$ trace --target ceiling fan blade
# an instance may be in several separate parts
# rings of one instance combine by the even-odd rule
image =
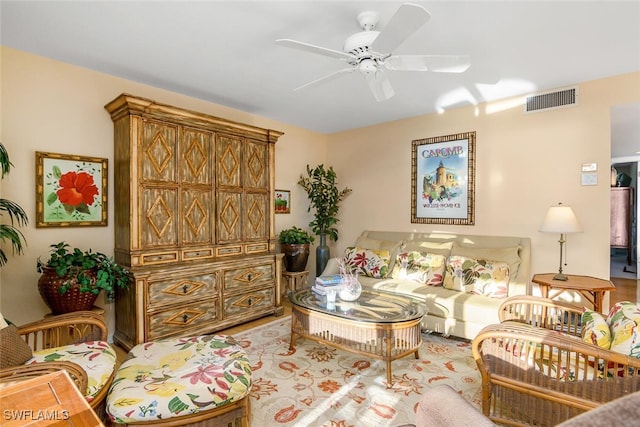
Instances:
[[[276,42],[279,45],[292,48],[301,50],[312,53],[335,58],[346,60],[351,60],[355,58],[354,55],[340,51],[311,44],[290,39],[277,39]]]
[[[375,73],[372,73],[366,76],[367,81],[370,89],[375,98],[379,102],[384,101],[394,96],[395,93],[386,74],[382,69],[378,69]]]
[[[340,77],[348,73],[351,73],[355,71],[355,67],[349,67],[351,68],[346,68],[336,71],[325,76],[305,84],[294,89],[295,91],[299,90],[317,86],[321,84],[325,83]]]
[[[461,73],[467,70],[470,66],[470,56],[466,55],[392,55],[384,60],[385,67],[390,70],[407,71],[425,71],[438,72]]]
[[[371,46],[372,50],[379,53],[389,53],[393,51],[410,36],[414,33],[430,19],[430,13],[423,7],[415,4],[405,3],[396,11],[386,26],[375,39]]]

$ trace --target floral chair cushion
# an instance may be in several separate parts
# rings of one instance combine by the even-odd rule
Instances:
[[[26,364],[46,362],[67,361],[75,363],[83,368],[86,373],[88,378],[87,389],[85,396],[86,400],[91,401],[101,391],[112,375],[115,369],[117,359],[115,351],[106,341],[90,341],[81,343],[36,351],[33,352],[33,357]]]
[[[391,275],[392,278],[400,280],[406,280],[433,286],[442,286],[444,275],[446,258],[442,255],[426,253],[418,251],[402,251],[397,255]]]
[[[375,278],[386,278],[389,271],[389,265],[391,256],[389,250],[375,250],[367,249],[356,246],[346,248],[344,258],[344,262],[346,267],[349,272]]]
[[[583,307],[583,313],[581,317],[581,322],[583,326],[582,333],[582,338],[585,342],[596,345],[604,349],[610,349],[611,343],[611,334],[609,326],[606,321],[605,317],[600,313]]]
[[[611,350],[632,356],[640,358],[640,331],[638,326],[640,323],[640,307],[633,302],[627,301],[623,301],[613,305],[610,310],[606,319],[611,332]]]
[[[507,297],[510,277],[508,264],[503,262],[499,262],[483,259],[477,259],[453,255],[447,258],[446,267],[446,272],[443,284],[445,288],[454,290],[463,291],[495,298],[503,298]]]
[[[107,398],[107,413],[113,421],[120,423],[162,420],[208,410],[240,400],[247,395],[251,388],[252,380],[251,365],[244,350],[230,337],[219,335],[208,335],[196,337],[162,340],[136,345],[129,353],[117,372]]]

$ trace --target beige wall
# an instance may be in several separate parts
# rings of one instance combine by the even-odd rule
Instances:
[[[431,231],[444,230],[463,233],[525,236],[532,238],[532,274],[557,271],[559,263],[558,235],[539,233],[538,229],[548,207],[559,202],[572,206],[583,228],[584,233],[568,235],[568,264],[564,269],[565,273],[591,275],[607,279],[609,271],[610,110],[612,106],[640,101],[640,72],[579,84],[579,106],[524,115],[521,100],[516,99],[494,104],[455,109],[444,113],[418,117],[332,135],[328,145],[328,161],[334,166],[342,183],[347,183],[355,190],[345,201],[340,223],[341,237],[334,251],[339,252],[354,239],[362,229]],[[445,226],[411,224],[411,140],[453,134],[468,131],[476,131],[476,179],[475,226]],[[598,163],[598,186],[581,186],[581,167],[583,163]],[[516,106],[499,110],[510,103]]]
[[[51,244],[64,240],[74,246],[91,249],[113,255],[113,205],[108,206],[109,222],[108,227],[70,228],[35,228],[35,152],[40,151],[82,155],[108,158],[112,169],[113,149],[113,125],[109,115],[103,106],[123,92],[237,121],[285,132],[276,145],[276,188],[292,190],[292,211],[298,215],[276,215],[276,231],[295,224],[305,226],[312,218],[306,211],[306,194],[302,188],[296,188],[297,179],[307,163],[313,164],[324,160],[327,136],[218,105],[33,55],[3,47],[1,52],[1,121],[0,138],[7,149],[14,167],[1,184],[1,197],[15,201],[23,207],[29,216],[31,224],[23,230],[28,244],[25,255],[19,257],[11,255],[10,249],[4,248],[11,260],[0,271],[0,310],[6,317],[19,324],[40,318],[49,311],[38,294],[36,263],[38,256],[46,257]],[[106,305],[109,324],[113,321],[113,304]],[[113,195],[113,177],[109,176],[108,194]],[[102,296],[97,304],[105,305]]]
[[[345,201],[340,216],[340,240],[332,246],[332,254],[339,254],[363,229],[408,230],[445,230],[469,233],[529,236],[533,242],[533,272],[555,271],[558,265],[558,236],[538,233],[537,229],[548,206],[560,201],[573,206],[585,232],[568,237],[569,263],[565,272],[608,277],[608,254],[609,200],[608,196],[610,113],[611,106],[640,101],[640,73],[580,84],[580,105],[569,109],[524,115],[521,106],[489,114],[487,105],[451,110],[442,115],[429,115],[331,135],[323,135],[251,114],[3,47],[1,59],[1,140],[9,151],[14,167],[1,186],[1,196],[19,203],[29,215],[32,223],[24,231],[28,244],[24,257],[10,257],[10,262],[0,270],[0,311],[18,324],[37,319],[48,311],[37,292],[36,258],[47,255],[49,244],[64,240],[75,246],[92,248],[109,254],[113,253],[113,206],[109,206],[110,226],[83,228],[35,228],[35,150],[112,158],[113,125],[103,106],[123,91],[181,107],[285,132],[276,146],[276,188],[292,190],[292,214],[276,215],[276,230],[295,225],[305,227],[312,218],[307,209],[307,196],[296,183],[306,164],[330,163],[336,169],[341,186],[349,185],[354,191]],[[434,226],[410,223],[410,154],[411,140],[466,131],[477,131],[476,196],[476,224],[472,226]],[[598,163],[598,186],[580,187],[580,168],[582,163]],[[112,323],[112,307],[106,304],[107,313]],[[314,273],[315,262],[312,256],[308,267]],[[113,195],[113,180],[111,176],[108,191]]]

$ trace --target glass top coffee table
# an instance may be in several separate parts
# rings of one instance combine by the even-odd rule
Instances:
[[[427,311],[425,304],[416,298],[381,291],[363,290],[361,296],[354,302],[343,301],[338,298],[335,303],[327,308],[326,297],[316,294],[310,289],[302,289],[289,293],[289,298],[292,304],[292,316],[290,349],[295,348],[295,336],[307,338],[333,347],[383,360],[386,362],[388,388],[392,383],[391,362],[412,353],[419,359],[418,351],[422,341],[420,322]]]

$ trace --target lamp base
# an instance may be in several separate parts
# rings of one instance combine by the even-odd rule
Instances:
[[[562,273],[557,273],[553,278],[553,280],[564,281],[568,281],[568,276]]]

